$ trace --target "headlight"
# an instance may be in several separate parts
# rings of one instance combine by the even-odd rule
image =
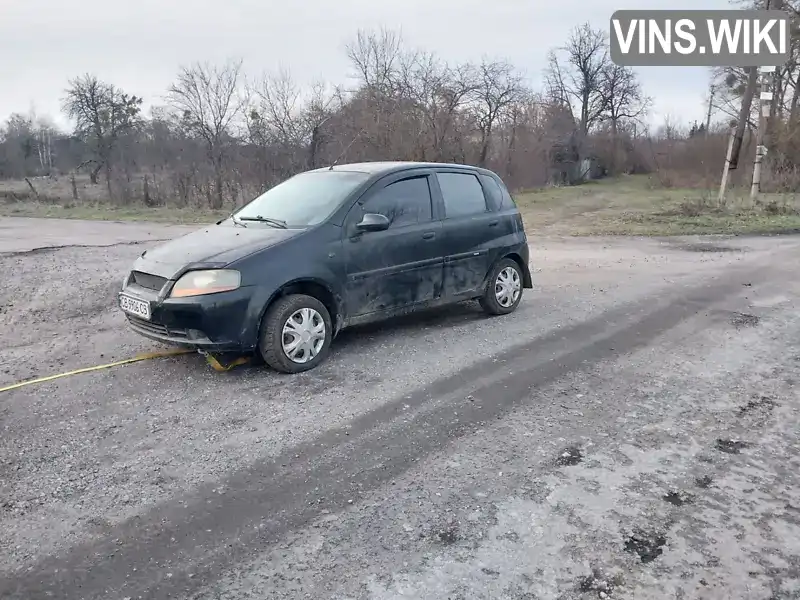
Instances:
[[[190,271],[182,276],[173,287],[170,296],[175,298],[196,296],[216,293],[234,290],[240,287],[241,277],[239,271],[218,269],[216,270],[206,270]]]

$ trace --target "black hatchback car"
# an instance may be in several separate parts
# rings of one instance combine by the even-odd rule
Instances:
[[[415,309],[478,299],[485,312],[498,316],[516,310],[524,288],[532,288],[527,240],[520,214],[502,179],[489,170],[461,165],[403,162],[372,162],[328,167],[301,173],[275,186],[222,221],[142,253],[125,280],[118,302],[134,331],[153,340],[215,353],[259,353],[267,364],[280,372],[295,373],[312,369],[325,359],[333,338],[345,327],[398,315]]]

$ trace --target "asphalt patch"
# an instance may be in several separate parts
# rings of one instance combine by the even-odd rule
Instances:
[[[744,449],[750,447],[749,443],[739,440],[732,440],[718,439],[715,444],[716,449],[728,454],[739,454]]]
[[[520,535],[513,531],[510,531],[497,537],[498,540],[505,540],[516,543],[520,541]]]
[[[679,507],[688,504],[692,503],[694,499],[692,495],[686,492],[682,491],[671,491],[663,496],[663,500],[675,506]]]
[[[458,542],[461,538],[459,527],[457,522],[451,522],[428,529],[420,534],[421,539],[426,538],[446,546],[452,545]]]
[[[760,318],[754,315],[743,313],[739,313],[737,312],[732,315],[729,322],[737,329],[741,329],[745,327],[756,327],[760,322]]]
[[[621,587],[625,582],[621,574],[611,575],[605,573],[599,569],[593,569],[592,574],[579,578],[576,587],[578,591],[582,593],[595,592],[601,593],[606,596],[611,594],[615,588]]]
[[[582,462],[583,458],[582,450],[575,446],[564,449],[555,462],[559,466],[573,466]]]
[[[750,413],[763,411],[767,413],[779,405],[772,399],[766,396],[754,396],[748,403],[737,411],[738,416],[744,416]]]
[[[666,543],[666,536],[659,532],[637,530],[625,541],[625,550],[638,555],[642,563],[649,563],[655,560],[663,554],[663,547]]]
[[[709,488],[713,482],[713,478],[708,475],[704,475],[695,479],[695,485],[700,488],[705,489]]]

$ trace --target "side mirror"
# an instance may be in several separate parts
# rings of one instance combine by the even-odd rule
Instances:
[[[357,231],[362,232],[374,232],[387,230],[390,226],[390,221],[385,215],[372,213],[366,213],[361,220],[356,226]]]

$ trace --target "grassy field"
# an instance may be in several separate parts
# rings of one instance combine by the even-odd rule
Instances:
[[[517,193],[515,197],[529,231],[568,235],[634,235],[657,236],[700,234],[727,234],[800,232],[800,195],[762,194],[758,207],[749,199],[749,190],[736,189],[729,192],[724,206],[718,206],[717,197],[718,190],[683,189],[656,187],[648,176],[630,176],[618,179],[594,182],[575,187],[553,188]]]
[[[516,193],[515,197],[529,231],[559,235],[655,235],[774,233],[800,231],[800,195],[763,194],[759,206],[753,206],[747,190],[731,190],[724,206],[717,206],[717,190],[669,189],[655,186],[648,176],[631,176],[618,179],[600,181],[574,187],[552,188]],[[48,217],[126,221],[130,220],[198,224],[210,223],[227,216],[228,211],[212,211],[204,209],[151,208],[142,206],[114,207],[100,203],[84,204],[75,207],[31,201],[13,202],[0,202],[0,216]]]

